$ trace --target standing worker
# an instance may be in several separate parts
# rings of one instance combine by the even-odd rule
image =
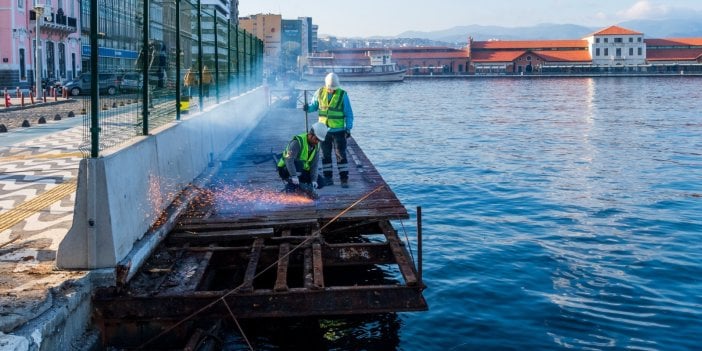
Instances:
[[[295,135],[288,144],[277,164],[278,175],[287,182],[285,190],[291,192],[301,189],[307,193],[313,198],[318,198],[315,189],[323,187],[325,185],[320,183],[318,177],[319,156],[318,149],[319,142],[324,142],[328,134],[328,129],[323,123],[315,123],[308,132]]]
[[[205,65],[202,72],[202,78],[203,92],[205,97],[209,97],[210,96],[209,91],[210,93],[210,85],[213,81],[213,78],[211,73],[207,66]]]
[[[348,176],[347,143],[346,138],[350,137],[354,119],[352,110],[350,100],[346,91],[340,88],[339,78],[336,74],[332,72],[325,77],[325,86],[317,90],[314,95],[312,103],[303,105],[304,112],[311,112],[318,111],[319,121],[329,128],[328,134],[322,144],[322,168],[326,185],[333,185],[333,175],[331,155],[332,145],[335,150],[339,175],[341,183],[341,187],[348,188]]]
[[[193,67],[189,68],[186,73],[184,77],[184,85],[187,89],[187,91],[186,95],[191,98],[191,93],[192,87],[197,85],[198,83],[196,75],[193,71],[195,70],[194,64]]]

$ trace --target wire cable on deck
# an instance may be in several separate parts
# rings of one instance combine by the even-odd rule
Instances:
[[[247,342],[249,349],[253,351],[253,347],[248,343],[248,339],[239,324],[234,314],[231,310],[226,302],[225,298],[234,293],[239,291],[243,287],[244,283],[232,289],[220,297],[191,314],[180,321],[169,327],[137,347],[138,350],[143,348],[169,332],[213,306],[221,300],[225,305],[229,311],[242,336]],[[363,196],[343,210],[323,226],[314,232],[306,239],[294,247],[287,253],[255,275],[254,280],[261,275],[279,264],[281,260],[285,259],[298,249],[314,239],[318,239],[322,231],[327,227],[340,218],[354,207],[366,199],[386,186],[387,185],[381,185]]]

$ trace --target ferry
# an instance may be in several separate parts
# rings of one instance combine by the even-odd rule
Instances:
[[[308,64],[303,69],[302,80],[317,82],[323,82],[326,75],[331,72],[335,72],[339,76],[342,83],[349,82],[398,82],[403,80],[407,70],[399,69],[396,63],[392,62],[391,57],[391,51],[366,51],[362,58],[355,60],[351,60],[345,59],[342,61],[336,59],[333,53],[317,53],[310,55],[307,59]]]

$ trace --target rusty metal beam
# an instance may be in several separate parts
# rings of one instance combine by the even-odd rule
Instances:
[[[248,292],[253,291],[253,283],[256,273],[257,267],[261,254],[262,247],[264,242],[262,238],[259,238],[254,241],[249,260],[243,282],[239,290],[243,292]]]
[[[428,306],[421,293],[422,287],[411,287],[382,285],[376,286],[334,287],[315,290],[300,288],[292,288],[285,292],[274,292],[270,290],[257,290],[253,293],[245,294],[227,294],[227,291],[217,292],[197,292],[186,295],[142,297],[126,296],[105,296],[104,292],[94,297],[95,317],[99,320],[179,320],[197,314],[196,318],[208,318],[212,317],[223,318],[230,316],[221,299],[225,299],[235,316],[242,318],[319,316],[419,311],[427,310]]]
[[[314,286],[312,260],[312,251],[310,247],[305,248],[304,252],[303,271],[303,275],[304,287],[310,289]]]
[[[274,291],[284,291],[288,290],[287,280],[289,261],[289,257],[290,243],[282,243],[280,247],[278,262],[276,282],[275,281]]]
[[[269,238],[274,236],[274,228],[253,228],[251,229],[230,230],[212,231],[204,231],[200,232],[196,231],[186,231],[177,233],[173,233],[169,236],[167,241],[169,245],[181,245],[188,242],[191,245],[199,245],[232,241],[237,240],[252,240],[258,238]]]
[[[412,286],[418,284],[418,281],[414,265],[409,260],[409,253],[404,245],[400,242],[396,232],[389,222],[381,222],[380,225],[385,233],[388,243],[407,285]]]
[[[322,253],[322,249],[320,243],[314,243],[312,246],[313,280],[313,289],[320,289],[324,287],[323,266]]]
[[[235,230],[268,227],[282,227],[289,228],[312,227],[317,226],[318,222],[315,218],[303,219],[293,219],[287,218],[274,221],[272,220],[263,220],[249,221],[237,220],[230,218],[209,218],[205,219],[199,218],[190,218],[181,221],[178,226],[174,229],[174,232],[195,231]]]

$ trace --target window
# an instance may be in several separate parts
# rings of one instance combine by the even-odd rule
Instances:
[[[24,1],[26,0],[17,0],[17,6],[19,9],[23,9],[24,7]]]
[[[608,52],[608,48],[604,48],[604,56],[609,56]]]
[[[596,43],[600,43],[600,38],[596,38],[595,41]]]
[[[633,37],[629,37],[628,40],[629,38],[629,43],[633,43]]]
[[[638,37],[637,39],[637,43],[638,41],[639,43],[642,42],[642,37]]]
[[[604,43],[608,43],[608,38],[604,38]]]
[[[638,55],[641,56],[642,54],[642,49],[640,46],[638,49]]]
[[[634,54],[634,50],[633,48],[629,48],[629,56],[633,56]]]
[[[532,57],[531,59],[531,56],[527,56],[526,59],[527,61],[531,61]]]
[[[20,47],[19,51],[19,55],[20,73],[20,80],[22,81],[26,81],[27,79],[26,71],[25,58],[25,49]]]
[[[614,43],[622,43],[623,41],[623,39],[618,37],[616,38],[614,38]]]
[[[622,56],[621,52],[621,48],[616,48],[616,57],[620,57]]]
[[[600,56],[600,48],[596,48],[596,53],[595,54],[596,56]]]

